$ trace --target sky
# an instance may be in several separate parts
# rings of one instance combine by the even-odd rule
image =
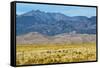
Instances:
[[[75,16],[88,16],[86,17],[96,16],[96,8],[94,7],[86,7],[74,6],[70,6],[58,5],[54,5],[42,4],[38,4],[24,3],[17,3],[16,6],[16,14],[20,15],[30,11],[33,10],[38,10],[46,12],[50,12],[53,13],[51,12],[56,13],[61,13],[66,15],[67,16],[72,16],[70,17]]]

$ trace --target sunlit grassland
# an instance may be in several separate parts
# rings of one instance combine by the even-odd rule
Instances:
[[[53,43],[49,44],[27,44],[29,45],[25,44],[18,44],[16,47],[16,63],[17,65],[21,65],[36,64],[42,64],[57,63],[61,63],[70,62],[74,62],[89,61],[95,61],[96,59],[96,43],[86,43],[74,44],[70,44],[62,43],[60,44]]]

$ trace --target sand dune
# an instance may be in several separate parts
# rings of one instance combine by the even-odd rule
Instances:
[[[40,34],[36,32],[31,32],[23,35],[17,36],[16,40],[17,42],[17,44],[28,44],[41,43],[81,43],[88,42],[86,43],[91,42],[96,42],[96,35],[91,34],[93,35],[86,34],[68,34],[66,33],[53,36],[47,36]]]

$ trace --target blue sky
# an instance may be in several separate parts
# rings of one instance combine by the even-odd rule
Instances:
[[[94,7],[87,7],[73,6],[67,6],[57,5],[53,5],[39,4],[35,4],[21,3],[17,3],[16,6],[16,12],[18,15],[28,12],[32,10],[38,10],[46,12],[53,12],[58,13],[62,13],[68,16],[88,16],[86,17],[96,16],[96,8]]]

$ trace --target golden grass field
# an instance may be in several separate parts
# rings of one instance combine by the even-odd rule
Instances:
[[[50,44],[27,44],[29,45],[25,44],[21,45],[19,43],[16,47],[16,52],[17,50],[16,55],[16,64],[18,65],[22,65],[37,64],[43,64],[58,63],[73,62],[89,61],[95,61],[96,59],[96,43],[86,43],[82,44],[84,43],[76,44],[65,44],[67,43],[59,44],[54,43]]]

